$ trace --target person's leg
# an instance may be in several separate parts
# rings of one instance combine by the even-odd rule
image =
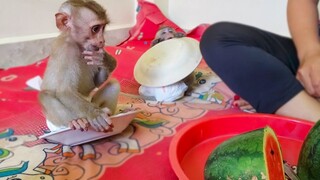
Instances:
[[[278,109],[275,113],[281,115],[290,117],[294,117],[315,122],[317,122],[320,118],[320,105],[319,101],[312,97],[303,90]]]
[[[264,31],[248,26],[232,23],[217,23],[208,28],[203,35],[200,42],[200,46],[203,56],[207,63],[233,91],[251,104],[258,112],[267,113],[276,113],[282,115],[295,117],[315,121],[320,117],[320,104],[304,92],[302,85],[298,82],[295,76],[299,63],[296,55],[296,51],[293,42],[289,39]],[[311,107],[306,111],[306,105]]]

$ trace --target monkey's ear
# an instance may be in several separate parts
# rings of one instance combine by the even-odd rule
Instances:
[[[68,27],[69,15],[65,13],[59,13],[55,14],[56,21],[56,25],[59,30],[62,31],[66,30]]]

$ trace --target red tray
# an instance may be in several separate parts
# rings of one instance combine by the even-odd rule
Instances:
[[[174,171],[180,180],[188,179],[191,180],[195,180],[204,179],[204,169],[205,163],[209,155],[217,145],[229,138],[238,134],[267,126],[270,126],[276,133],[281,146],[284,160],[288,161],[292,165],[296,165],[302,144],[313,123],[301,120],[274,115],[260,114],[235,114],[233,115],[206,118],[190,123],[179,131],[173,138],[170,145],[169,156],[171,165]]]

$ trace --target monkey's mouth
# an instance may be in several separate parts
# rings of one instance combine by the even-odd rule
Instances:
[[[89,45],[87,49],[86,47],[86,50],[91,51],[99,51],[100,48],[96,46],[90,45],[90,47]]]

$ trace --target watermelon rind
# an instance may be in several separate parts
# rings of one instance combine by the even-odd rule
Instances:
[[[265,141],[266,136],[270,135],[278,142],[277,138],[273,130],[269,126],[265,126],[267,127],[258,129],[248,132],[237,135],[225,141],[218,146],[212,151],[207,160],[205,166],[204,176],[206,180],[227,179],[269,179],[268,174],[266,162],[266,153],[264,149],[265,147]]]
[[[297,168],[297,174],[300,179],[301,180],[320,180],[320,121],[318,121],[310,130],[302,145],[299,156]]]

